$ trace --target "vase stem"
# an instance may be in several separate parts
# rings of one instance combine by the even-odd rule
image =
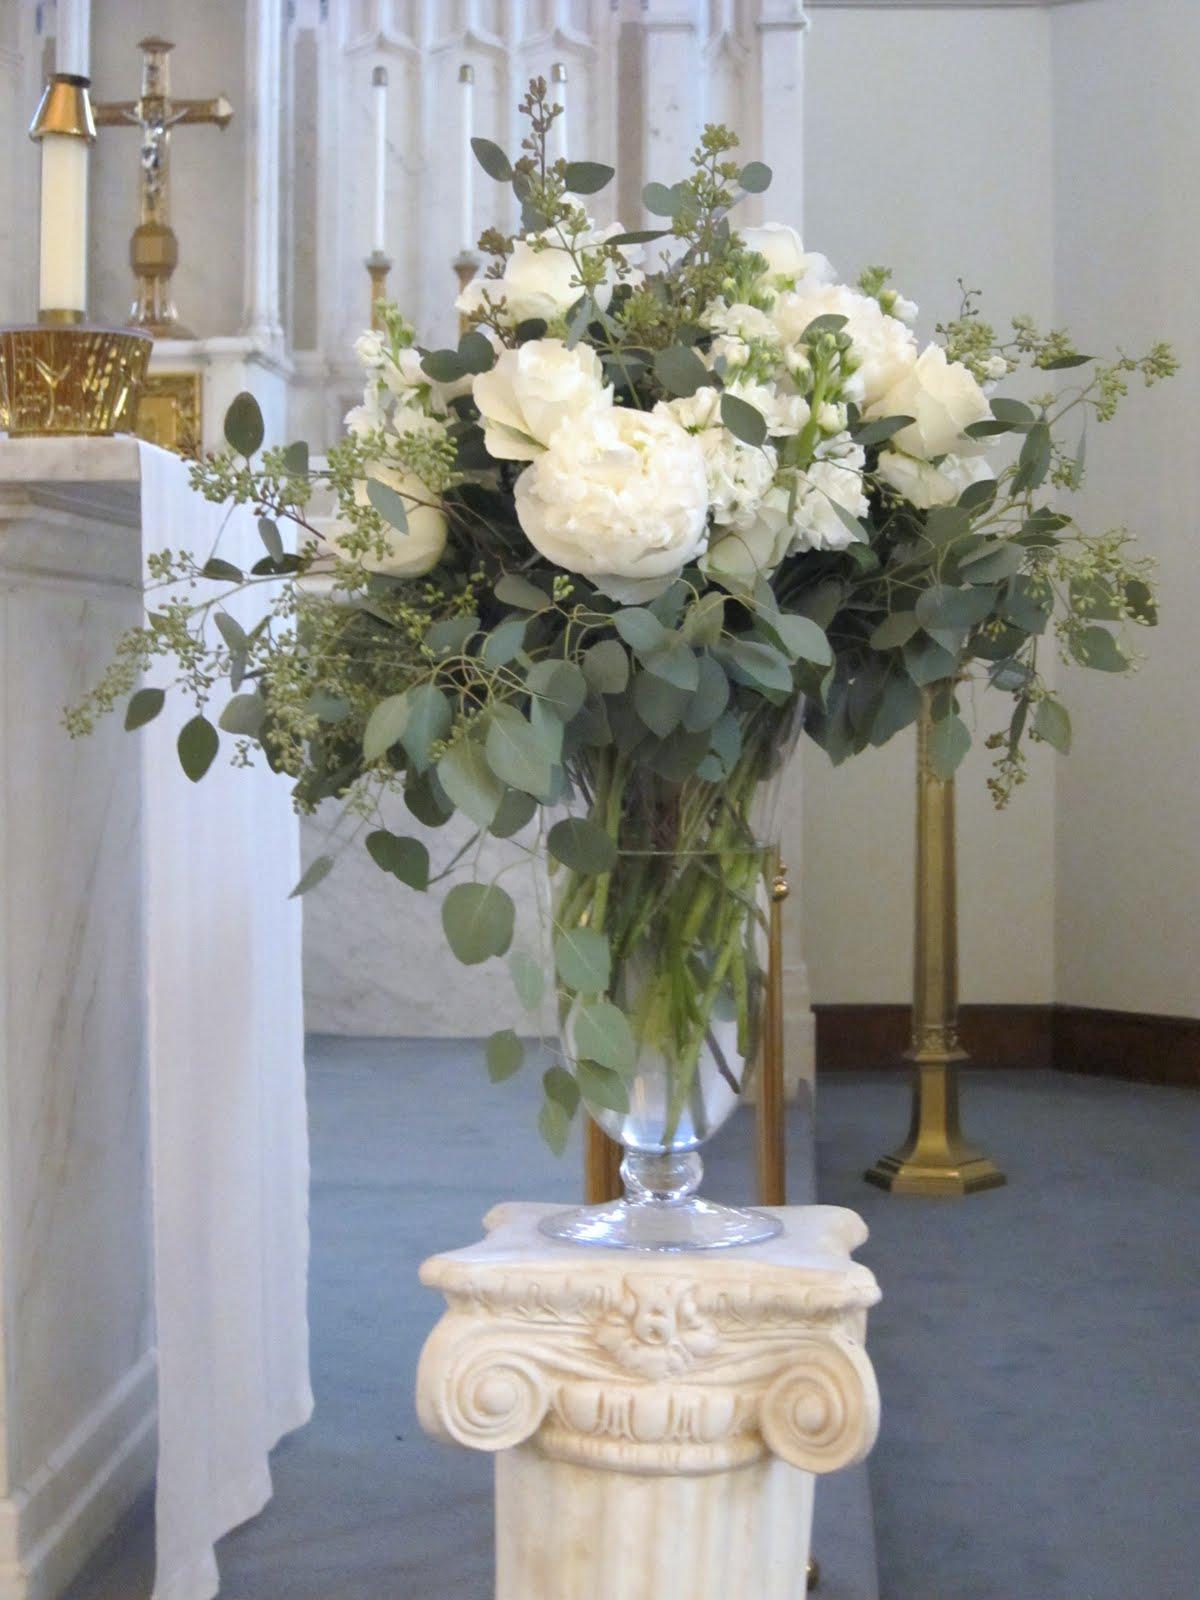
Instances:
[[[684,1202],[698,1190],[703,1174],[702,1160],[696,1152],[644,1152],[630,1149],[625,1152],[620,1169],[627,1201],[632,1204],[678,1204]]]

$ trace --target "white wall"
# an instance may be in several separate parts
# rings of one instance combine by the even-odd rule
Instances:
[[[1056,110],[1057,312],[1090,350],[1120,343],[1135,353],[1162,336],[1172,339],[1183,364],[1179,377],[1146,395],[1138,382],[1112,431],[1096,432],[1083,513],[1095,527],[1128,524],[1160,562],[1162,623],[1145,637],[1146,663],[1130,683],[1076,670],[1064,673],[1064,691],[1075,716],[1076,746],[1058,772],[1058,1000],[1071,1004],[1200,1017],[1200,701],[1196,688],[1200,576],[1196,525],[1200,478],[1195,422],[1200,404],[1200,326],[1195,289],[1200,236],[1195,167],[1200,153],[1200,7],[1191,0],[1097,0],[1053,13],[1053,82]]]
[[[806,138],[806,244],[827,254],[845,278],[876,262],[893,266],[898,285],[921,305],[920,335],[958,309],[957,277],[986,292],[986,306],[997,323],[1021,311],[1049,321],[1053,291],[1050,16],[1040,9],[871,8],[815,10],[808,40]],[[805,854],[802,866],[807,956],[814,1002],[902,1002],[911,994],[914,738],[906,734],[834,771],[821,751],[805,750]],[[958,778],[962,998],[969,1001],[1041,1003],[1053,998],[1054,758],[1035,751],[1030,779],[1005,815],[995,813],[985,787],[991,755],[976,749]],[[978,697],[979,726],[984,734],[1007,719],[1009,701],[983,694]]]

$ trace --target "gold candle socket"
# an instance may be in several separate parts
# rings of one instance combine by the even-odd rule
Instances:
[[[382,319],[380,315],[380,305],[388,299],[388,278],[393,262],[383,251],[374,251],[366,260],[366,266],[370,280],[370,327],[378,332],[382,327]]]
[[[134,330],[105,328],[68,320],[72,314],[51,313],[38,325],[0,329],[0,427],[13,436],[107,435],[133,431],[138,401],[151,349],[150,337]]]
[[[935,775],[929,757],[936,694],[952,691],[953,683],[940,683],[923,688],[917,728],[917,835],[915,905],[914,985],[911,1048],[904,1054],[915,1066],[910,1131],[905,1142],[895,1153],[883,1156],[864,1175],[868,1183],[896,1193],[959,1196],[997,1187],[1007,1179],[989,1158],[964,1140],[959,1123],[958,1065],[968,1058],[958,1040],[957,895],[955,839],[955,783]]]

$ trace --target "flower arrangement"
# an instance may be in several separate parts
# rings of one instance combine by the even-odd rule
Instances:
[[[798,726],[836,762],[895,737],[932,701],[932,762],[948,777],[973,741],[962,701],[969,682],[990,685],[1008,704],[990,784],[1000,805],[1023,778],[1027,739],[1069,748],[1070,717],[1038,669],[1048,632],[1063,656],[1103,672],[1132,666],[1129,630],[1155,622],[1151,572],[1125,532],[1084,533],[1064,504],[1082,479],[1088,422],[1108,422],[1136,372],[1150,385],[1175,370],[1169,347],[1102,362],[1022,319],[1001,339],[966,291],[961,314],[922,349],[911,328],[917,311],[873,268],[850,288],[783,223],[737,229],[737,202],[768,187],[768,168],[739,160],[728,129],[706,127],[686,178],[643,194],[661,228],[597,230],[584,203],[614,176],[606,165],[549,160],[546,137],[557,111],[535,80],[523,105],[530,127],[518,160],[477,138],[478,161],[520,204],[521,232],[481,237],[490,265],[457,302],[466,328],[455,348],[425,349],[394,307],[357,345],[367,384],[344,437],[318,467],[303,444],[262,452],[263,420],[251,396],[240,396],[226,417],[227,452],[194,461],[192,483],[208,499],[256,507],[265,552],[252,571],[164,552],[152,564],[166,598],[124,642],[101,684],[67,719],[77,734],[129,693],[126,727],[157,715],[165,689],[138,683],[168,662],[195,711],[178,737],[184,771],[200,779],[227,733],[237,762],[257,752],[289,779],[300,810],[341,797],[378,866],[420,893],[432,881],[426,844],[379,821],[380,795],[396,789],[420,823],[437,828],[458,811],[479,835],[518,836],[555,865],[553,981],[564,1026],[563,1057],[546,1072],[541,1130],[558,1147],[580,1100],[625,1128],[632,1083],[648,1056],[663,1063],[662,1147],[705,1133],[696,1083],[710,1069],[734,1091],[753,1052],[762,969],[764,837],[754,810]],[[464,847],[442,913],[450,948],[467,965],[507,955],[521,1001],[537,1011],[543,969],[514,943],[514,904],[500,880],[481,881]],[[501,1079],[521,1066],[522,1042],[507,1029],[488,1041],[489,1071]],[[260,622],[246,630],[225,609],[230,595],[252,586],[266,591]],[[994,392],[1021,368],[1044,380],[1026,400]],[[296,887],[305,892],[334,865],[324,856]],[[209,716],[224,680],[234,692]],[[317,515],[322,490],[337,510]]]

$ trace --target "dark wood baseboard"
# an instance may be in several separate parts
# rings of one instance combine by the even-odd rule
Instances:
[[[988,1068],[1044,1068],[1200,1088],[1200,1020],[1066,1006],[964,1004],[960,1012],[960,1036],[973,1066]],[[903,1066],[902,1055],[909,1042],[910,1013],[907,1005],[815,1005],[817,1066],[822,1071]]]

